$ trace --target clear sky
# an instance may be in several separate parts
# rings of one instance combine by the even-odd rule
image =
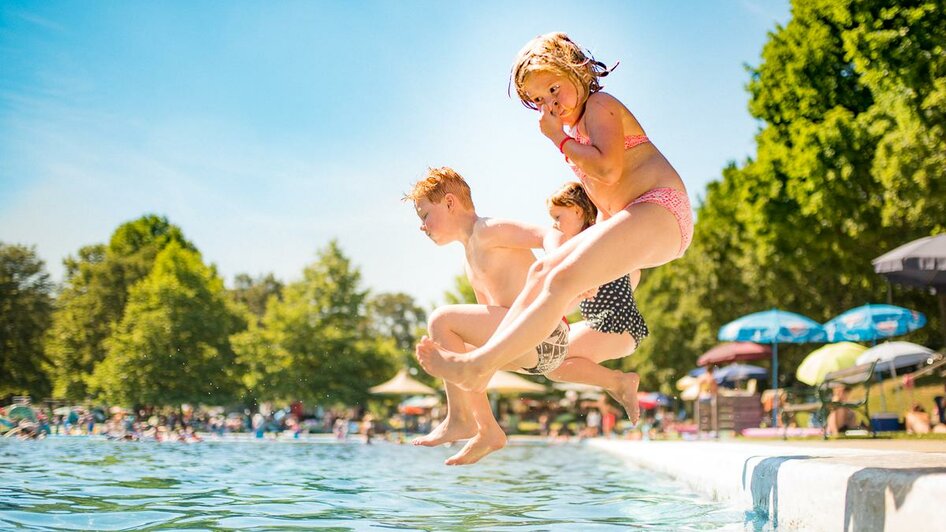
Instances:
[[[604,87],[626,104],[682,176],[695,203],[729,160],[741,161],[754,152],[754,136],[760,125],[747,114],[746,64],[757,65],[767,33],[790,18],[787,0],[519,2],[177,1],[5,1],[0,4],[0,242],[34,245],[55,280],[62,280],[62,259],[88,244],[106,242],[116,226],[147,213],[163,214],[180,227],[230,284],[236,273],[273,274],[285,281],[295,280],[331,238],[337,238],[373,291],[408,292],[424,305],[437,304],[463,266],[460,244],[438,248],[421,233],[412,207],[399,199],[428,166],[452,165],[470,181],[479,214],[549,224],[543,199],[571,176],[555,146],[538,132],[537,115],[507,96],[508,70],[517,51],[535,34],[564,30],[608,65],[621,62]]]

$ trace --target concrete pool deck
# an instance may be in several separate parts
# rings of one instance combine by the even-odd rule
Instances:
[[[593,439],[587,445],[618,455],[629,463],[671,476],[697,492],[768,519],[778,527],[790,530],[904,530],[913,532],[946,530],[946,441],[875,441],[833,442],[811,441],[791,442],[693,441],[636,441]]]

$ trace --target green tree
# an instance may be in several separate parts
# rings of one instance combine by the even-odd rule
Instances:
[[[57,397],[84,399],[88,396],[87,380],[98,363],[105,358],[105,340],[122,317],[130,288],[150,273],[156,255],[172,241],[185,249],[196,249],[185,239],[181,230],[163,217],[147,215],[117,227],[108,245],[98,244],[84,247],[79,250],[78,256],[65,259],[66,273],[63,289],[56,301],[56,307],[46,343],[46,351],[50,361],[49,371],[53,381],[53,394]]]
[[[317,403],[338,402],[352,404],[367,400],[367,388],[390,376],[398,357],[394,338],[381,338],[373,331],[366,310],[367,291],[360,287],[361,273],[342,252],[335,240],[318,253],[317,261],[304,269],[302,280],[286,285],[281,302],[271,300],[262,319],[251,324],[248,330],[234,335],[233,344],[239,360],[248,368],[243,380],[253,400],[300,400]]]
[[[374,334],[380,338],[389,338],[393,340],[399,355],[401,365],[415,369],[418,374],[424,374],[413,354],[416,345],[420,337],[426,333],[426,324],[427,316],[425,310],[417,305],[413,297],[404,293],[383,293],[369,298],[367,306],[369,319]]]
[[[239,274],[235,277],[234,286],[230,293],[234,300],[244,305],[256,316],[260,318],[265,314],[266,306],[271,298],[281,299],[284,285],[272,273],[255,278],[247,274]]]
[[[885,299],[885,280],[873,272],[871,259],[911,239],[943,231],[946,218],[946,139],[943,134],[943,104],[946,86],[943,46],[946,29],[942,1],[912,2],[909,8],[890,1],[817,0],[793,2],[792,20],[769,35],[759,67],[751,70],[749,111],[764,124],[757,136],[757,154],[743,163],[726,167],[719,182],[711,183],[697,212],[698,221],[693,244],[685,257],[646,275],[637,294],[653,335],[625,365],[640,367],[646,386],[667,385],[691,366],[698,355],[715,344],[719,326],[745,313],[776,307],[802,313],[822,322],[851,307]],[[895,303],[922,311],[935,322],[934,301],[920,292],[899,292]],[[788,376],[809,347],[780,348]],[[934,324],[908,339],[936,345]]]
[[[477,302],[475,293],[466,275],[462,274],[454,277],[454,288],[450,291],[444,292],[444,297],[447,304],[476,304]]]
[[[45,356],[42,344],[43,336],[51,321],[53,286],[45,269],[43,261],[39,259],[34,248],[20,245],[11,245],[0,242],[0,397],[21,394],[46,397],[50,390],[50,383],[42,366]]]
[[[222,281],[213,267],[204,264],[199,253],[171,242],[157,256],[150,274],[131,288],[123,317],[106,343],[107,357],[97,364],[89,382],[93,391],[109,402],[125,404],[176,405],[186,402],[219,403],[236,399],[241,372],[229,342],[230,335],[246,327],[234,305],[228,298]]]
[[[418,339],[417,332],[425,326],[427,317],[424,309],[417,305],[413,297],[404,293],[382,293],[368,299],[368,314],[373,328],[379,336],[393,339],[398,350],[405,353],[412,353]]]

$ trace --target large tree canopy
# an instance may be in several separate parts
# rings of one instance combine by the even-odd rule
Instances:
[[[41,341],[51,321],[52,305],[52,285],[43,263],[37,256],[34,248],[18,245],[11,245],[0,242],[0,397],[17,394],[44,396],[50,392],[50,383],[42,367],[45,357]]]
[[[398,350],[394,338],[383,338],[373,334],[366,309],[367,291],[360,287],[361,275],[334,241],[318,253],[317,261],[305,269],[302,280],[285,285],[282,300],[271,299],[261,320],[252,322],[247,331],[234,335],[233,342],[239,361],[248,368],[243,380],[253,401],[296,399],[317,403],[338,402],[350,404],[366,400],[367,388],[390,376],[398,358]]]
[[[124,315],[113,333],[106,342],[107,356],[97,365],[89,382],[93,391],[109,402],[130,405],[176,405],[187,402],[216,404],[232,401],[238,396],[240,371],[229,343],[229,336],[245,327],[239,312],[230,301],[214,268],[204,265],[199,254],[172,241],[159,253],[150,274],[131,289]]]
[[[46,344],[46,352],[50,360],[49,371],[53,381],[54,396],[78,400],[87,398],[89,394],[87,379],[106,354],[104,342],[122,317],[131,287],[150,273],[157,254],[172,242],[184,249],[195,250],[194,246],[185,239],[180,228],[169,223],[166,218],[148,214],[138,219],[121,225],[113,234],[108,245],[97,244],[83,247],[75,258],[71,257],[65,260],[66,272],[63,289],[56,302],[56,308]]]

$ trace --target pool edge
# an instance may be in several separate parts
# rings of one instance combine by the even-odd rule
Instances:
[[[776,445],[706,441],[631,441],[596,439],[586,442],[591,446],[617,455],[629,463],[671,476],[695,491],[758,516],[765,516],[780,528],[792,530],[908,530],[912,532],[939,530],[946,521],[946,502],[941,498],[946,491],[946,453]]]

